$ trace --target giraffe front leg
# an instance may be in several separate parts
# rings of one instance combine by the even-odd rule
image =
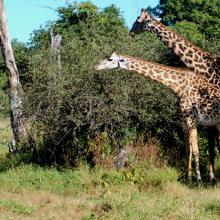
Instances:
[[[188,143],[188,180],[190,184],[192,181],[192,149]]]
[[[200,182],[202,181],[201,176],[199,162],[199,151],[197,137],[197,128],[193,118],[188,117],[184,117],[186,121],[185,134],[186,134],[188,149],[189,149],[188,162],[188,177],[190,181],[192,178],[192,155],[194,156],[195,160],[195,164],[197,180],[198,183],[202,183]]]
[[[201,178],[200,168],[199,161],[199,151],[197,137],[197,128],[195,127],[193,127],[189,129],[189,146],[190,144],[192,151],[193,156],[194,154],[195,162],[197,178],[197,182],[200,183],[201,183],[202,179]]]

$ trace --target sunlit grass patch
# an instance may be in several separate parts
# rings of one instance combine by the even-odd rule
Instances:
[[[22,203],[12,199],[6,199],[4,200],[0,200],[0,209],[6,209],[17,214],[22,215],[31,215],[34,211],[34,209],[33,208],[26,205]]]
[[[58,193],[74,193],[84,191],[86,190],[86,184],[83,183],[77,175],[77,172],[72,172],[74,171],[69,170],[65,172],[61,172],[54,168],[46,168],[36,167],[32,165],[23,165],[16,168],[10,170],[6,173],[0,174],[1,181],[2,185],[1,187],[8,191],[15,192],[22,190],[29,190],[33,191],[38,190],[43,190]]]

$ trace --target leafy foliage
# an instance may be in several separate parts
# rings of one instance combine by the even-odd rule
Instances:
[[[197,26],[201,33],[205,34],[208,37],[219,37],[220,19],[220,13],[219,0],[210,0],[212,1],[200,0],[161,0],[157,7],[154,8],[154,13],[160,16],[163,22],[167,25],[172,25],[178,22],[184,21],[193,22]]]
[[[100,59],[109,54],[115,49],[119,52],[151,60],[160,60],[162,54],[165,50],[161,43],[148,34],[144,37],[131,38],[118,9],[113,5],[100,11],[90,2],[69,5],[65,8],[58,8],[59,20],[43,31],[42,38],[49,33],[51,28],[56,32],[62,35],[63,39],[61,53],[62,71],[58,72],[57,67],[50,50],[45,46],[50,44],[33,37],[31,44],[31,55],[29,61],[29,81],[26,85],[26,114],[29,118],[34,132],[37,138],[36,155],[36,161],[43,163],[75,164],[83,158],[88,160],[89,144],[97,135],[104,132],[105,140],[109,139],[103,153],[107,154],[114,149],[110,149],[109,144],[115,149],[122,147],[128,131],[132,129],[139,133],[145,133],[146,140],[150,133],[159,139],[165,145],[171,147],[181,143],[181,125],[176,108],[176,98],[167,88],[142,77],[121,70],[117,71],[113,70],[98,72],[94,71],[94,66]]]

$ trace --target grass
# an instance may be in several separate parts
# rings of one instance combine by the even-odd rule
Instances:
[[[9,151],[8,150],[7,143],[10,143],[12,137],[12,133],[10,125],[10,120],[11,119],[7,118],[0,116],[0,155],[5,153]]]
[[[60,171],[54,168],[44,168],[32,165],[20,165],[22,158],[17,158],[15,154],[9,158],[6,154],[7,150],[6,143],[10,141],[11,135],[9,127],[9,120],[3,118],[0,127],[0,203],[0,219],[5,220],[24,220],[28,219],[53,220],[60,219],[64,220],[73,219],[90,220],[101,219],[121,220],[170,219],[190,220],[205,219],[220,220],[220,185],[214,186],[192,187],[179,183],[178,179],[180,175],[175,169],[165,166],[160,167],[156,166],[151,162],[142,163],[138,163],[121,170],[116,170],[112,168],[100,168],[92,169],[85,165],[79,167],[74,169],[67,169]],[[217,160],[217,167],[220,167],[220,160]]]
[[[30,215],[33,211],[33,209],[32,208],[27,206],[24,204],[22,204],[22,203],[12,199],[8,199],[4,200],[0,200],[0,207],[3,209],[5,209],[13,212],[19,215]]]
[[[54,168],[43,168],[30,165],[25,165],[0,173],[0,219],[80,219],[84,220],[99,219],[124,219],[128,220],[139,219],[220,219],[220,186],[212,187],[191,188],[178,182],[178,173],[173,169],[168,167],[158,168],[152,168],[148,163],[118,171],[114,169],[89,169],[87,166],[83,165],[76,169],[71,169],[59,171]]]

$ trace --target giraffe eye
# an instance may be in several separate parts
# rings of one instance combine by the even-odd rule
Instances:
[[[114,60],[110,58],[106,59],[111,62],[112,61]]]
[[[125,60],[123,59],[118,60],[121,62],[125,62]]]

